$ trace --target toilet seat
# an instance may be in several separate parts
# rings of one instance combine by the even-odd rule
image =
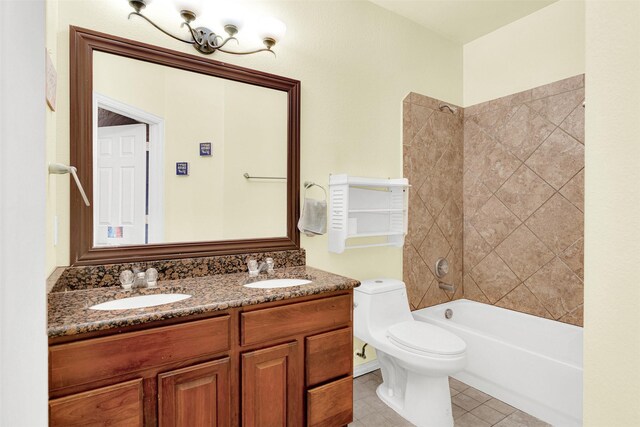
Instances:
[[[460,338],[454,334],[444,329],[428,323],[419,321],[406,321],[392,325],[387,331],[387,335],[391,343],[410,352],[418,354],[437,356],[454,356],[463,354],[466,350],[466,343]]]

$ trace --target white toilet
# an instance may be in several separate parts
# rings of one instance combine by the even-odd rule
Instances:
[[[453,427],[453,422],[448,377],[466,367],[466,344],[462,339],[450,332],[430,324],[414,320],[409,308],[405,284],[401,281],[390,279],[364,280],[360,286],[354,289],[354,332],[355,336],[375,347],[382,372],[383,382],[377,389],[377,396],[407,420],[420,427]]]

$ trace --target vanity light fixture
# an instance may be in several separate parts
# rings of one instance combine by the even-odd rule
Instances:
[[[235,17],[228,18],[222,23],[227,36],[223,37],[207,27],[199,27],[193,28],[192,23],[200,13],[202,6],[202,0],[173,0],[184,22],[180,26],[186,26],[191,36],[188,40],[170,33],[162,28],[146,16],[142,14],[142,10],[151,3],[151,0],[129,0],[129,4],[135,10],[129,14],[129,18],[134,15],[140,17],[165,34],[179,41],[192,45],[198,52],[208,55],[217,51],[237,55],[246,55],[261,52],[270,52],[275,54],[272,47],[281,40],[287,30],[284,23],[278,19],[266,17],[260,20],[260,26],[259,35],[266,47],[249,51],[235,51],[222,48],[231,40],[237,41],[236,36],[242,25],[242,20]]]

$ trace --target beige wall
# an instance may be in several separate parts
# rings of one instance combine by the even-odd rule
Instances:
[[[411,90],[427,93],[450,102],[461,103],[462,56],[461,47],[368,2],[335,2],[273,1],[247,4],[253,13],[266,13],[280,18],[288,24],[287,36],[278,48],[277,59],[268,54],[243,57],[220,55],[213,58],[302,80],[301,179],[327,185],[330,172],[369,176],[398,176],[402,175],[401,144],[401,102]],[[50,159],[65,162],[69,160],[68,25],[77,25],[191,53],[192,48],[170,39],[139,19],[126,20],[130,9],[126,2],[61,0],[58,5],[57,56],[59,109],[50,118],[55,136],[49,135]],[[376,276],[401,277],[401,251],[393,248],[370,248],[338,255],[328,253],[326,236],[310,238],[302,236],[302,244],[307,250],[307,261],[311,265],[362,279]],[[69,180],[58,177],[53,210],[60,217],[60,234],[58,247],[48,246],[50,267],[69,263]],[[149,14],[171,30],[179,31],[177,20],[172,8],[164,12],[160,11],[161,1],[149,6]],[[354,50],[345,46],[358,46]]]
[[[620,427],[637,426],[640,419],[640,371],[637,364],[640,358],[640,201],[640,60],[640,1],[588,1],[586,9],[586,38],[587,42],[586,75],[586,140],[585,249],[585,317],[584,426],[589,427],[613,426]]]
[[[584,0],[560,0],[555,3],[482,37],[464,45],[464,107],[469,106],[539,86],[575,75],[584,73]]]

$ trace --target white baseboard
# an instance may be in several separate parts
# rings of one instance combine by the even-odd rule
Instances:
[[[354,378],[361,376],[368,373],[376,370],[379,369],[379,364],[377,359],[375,359],[368,362],[359,365],[354,367],[354,375],[353,373]]]

